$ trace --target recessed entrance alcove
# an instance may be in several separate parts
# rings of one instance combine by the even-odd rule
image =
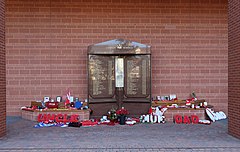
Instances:
[[[112,108],[119,108],[123,107],[127,109],[130,113],[130,115],[138,115],[147,113],[148,110],[151,104],[151,55],[150,46],[127,40],[118,39],[108,41],[92,45],[88,47],[88,92],[89,106],[93,111],[92,117],[98,117],[106,114]]]

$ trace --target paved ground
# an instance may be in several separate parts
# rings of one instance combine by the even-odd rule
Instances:
[[[0,140],[0,152],[5,151],[25,151],[67,151],[71,152],[86,151],[118,151],[122,152],[129,151],[135,152],[142,151],[146,152],[151,151],[187,152],[194,151],[212,151],[216,152],[220,151],[235,152],[240,152],[240,139],[237,139],[227,134],[227,120],[218,121],[209,125],[191,125],[167,123],[165,124],[138,124],[134,126],[123,126],[119,125],[113,126],[100,126],[90,127],[70,128],[72,127],[64,128],[57,127],[41,128],[35,128],[33,127],[36,123],[16,117],[7,117],[7,136],[1,139]]]

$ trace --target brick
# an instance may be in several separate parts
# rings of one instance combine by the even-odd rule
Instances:
[[[228,63],[229,67],[228,84],[228,94],[229,100],[228,105],[229,115],[229,119],[228,130],[230,134],[238,138],[240,138],[240,128],[239,130],[240,122],[239,118],[240,112],[239,102],[240,92],[240,61],[239,63],[240,57],[239,51],[240,47],[240,20],[239,18],[240,4],[238,0],[230,0],[228,1],[229,7],[228,5],[229,21],[229,46],[229,50]]]
[[[49,86],[53,85],[57,88],[59,92],[64,92],[67,87],[78,85],[80,87],[73,87],[75,95],[83,99],[87,97],[87,69],[86,52],[88,45],[117,38],[125,38],[152,46],[152,65],[153,73],[152,78],[153,86],[152,90],[153,96],[173,93],[177,94],[179,99],[183,99],[187,98],[191,92],[197,89],[197,94],[199,98],[205,98],[211,104],[219,108],[224,107],[222,110],[227,113],[227,96],[221,96],[221,94],[227,94],[227,89],[219,91],[218,87],[228,87],[226,79],[228,75],[227,57],[228,55],[227,46],[227,2],[223,1],[216,4],[213,0],[198,1],[196,8],[188,3],[191,1],[142,1],[142,3],[134,3],[131,1],[110,3],[96,0],[79,2],[69,1],[71,2],[61,1],[57,2],[56,6],[49,9],[50,5],[49,1],[26,1],[22,2],[15,0],[11,0],[6,2],[6,19],[7,23],[6,30],[7,65],[8,69],[7,82],[10,93],[17,90],[12,90],[15,88],[21,89],[21,83],[27,80],[34,85],[28,89],[39,90],[33,94],[20,94],[34,100],[36,96],[43,97],[48,93],[52,95],[54,91]],[[13,102],[19,103],[19,106],[25,106],[21,99],[10,101],[10,95],[7,94],[7,102]],[[20,113],[14,106],[7,109],[14,113]],[[22,71],[16,66],[23,67]],[[210,90],[208,86],[214,86]],[[224,106],[217,106],[220,103]],[[220,102],[215,102],[215,98]],[[205,7],[207,2],[208,7]],[[142,6],[144,2],[144,9]]]
[[[5,53],[6,55],[5,46],[5,1],[0,1],[0,38],[0,125],[0,137],[6,135],[6,66]],[[12,62],[12,64],[18,64],[18,60],[11,60]],[[14,84],[16,84],[16,80],[15,82],[13,81]],[[16,32],[18,32],[17,30]]]

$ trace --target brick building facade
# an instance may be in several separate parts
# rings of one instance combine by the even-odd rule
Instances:
[[[198,97],[207,100],[209,104],[214,105],[216,110],[222,110],[227,113],[228,93],[228,45],[227,12],[227,0],[184,1],[177,0],[171,1],[156,1],[142,0],[139,2],[135,0],[123,0],[119,1],[107,0],[100,1],[96,0],[86,1],[52,1],[48,0],[30,1],[26,1],[6,0],[6,40],[7,84],[7,115],[20,115],[19,108],[25,105],[29,105],[32,100],[41,99],[45,96],[49,96],[54,97],[58,95],[64,95],[69,87],[73,94],[84,100],[87,96],[87,70],[86,66],[87,54],[87,46],[96,43],[119,38],[127,39],[152,46],[152,92],[153,96],[160,95],[177,94],[179,99],[186,99],[192,91],[195,91]]]
[[[0,0],[0,125],[0,137],[5,135],[6,131],[6,74],[5,65],[6,67],[5,60],[5,4],[4,0]]]
[[[180,99],[187,98],[190,92],[194,90],[200,98],[204,98],[218,110],[223,110],[229,114],[229,133],[240,138],[240,133],[238,128],[240,124],[237,118],[239,114],[239,61],[239,30],[240,22],[238,16],[240,5],[239,0],[229,0],[229,38],[227,34],[227,0],[219,0],[213,1],[205,0],[203,4],[200,0],[194,1],[153,1],[141,0],[139,4],[133,0],[116,2],[109,0],[97,1],[67,1],[69,2],[44,0],[32,1],[23,1],[7,0],[6,3],[2,0],[0,4],[0,59],[1,63],[0,96],[0,137],[6,133],[6,110],[4,105],[7,104],[7,115],[19,115],[19,107],[30,104],[30,100],[41,99],[45,95],[53,96],[65,94],[65,89],[70,88],[75,96],[86,98],[87,87],[86,56],[87,46],[96,43],[117,38],[123,38],[147,44],[152,46],[152,84],[153,95],[162,95],[176,93]],[[5,74],[5,51],[4,38],[6,32],[7,99],[6,101]],[[6,25],[4,31],[4,16],[6,8]]]
[[[240,52],[240,24],[239,11],[240,13],[240,1],[238,0],[229,0],[229,13],[228,11],[229,17],[229,54],[229,59],[228,63],[229,69],[229,75],[228,79],[229,83],[228,93],[229,99],[228,107],[229,111],[229,127],[228,129],[230,134],[240,138],[240,122],[239,118],[240,112],[240,103],[239,101],[240,95]]]

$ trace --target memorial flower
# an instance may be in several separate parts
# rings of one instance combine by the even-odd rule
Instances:
[[[123,106],[122,108],[117,110],[116,113],[118,115],[125,115],[129,114],[128,110],[126,110]]]

